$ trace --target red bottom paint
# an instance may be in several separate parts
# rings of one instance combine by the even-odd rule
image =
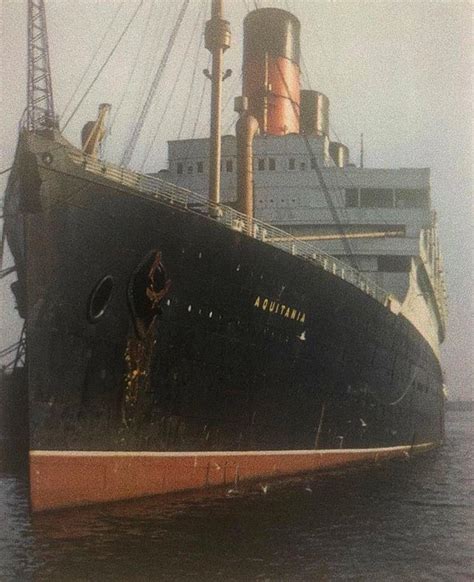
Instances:
[[[239,482],[263,479],[271,480],[300,473],[325,470],[362,463],[373,463],[426,451],[435,447],[434,443],[427,443],[422,445],[372,449],[310,450],[297,451],[166,453],[140,452],[54,451],[30,451],[30,490],[32,511],[39,511],[135,498],[193,489],[203,489],[215,486],[234,486]]]

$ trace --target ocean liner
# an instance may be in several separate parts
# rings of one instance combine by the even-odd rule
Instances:
[[[75,147],[62,136],[54,115],[43,0],[29,0],[29,101],[5,198],[5,230],[18,275],[13,287],[19,312],[26,325],[26,360],[29,406],[31,507],[35,511],[215,486],[235,487],[244,482],[260,483],[294,474],[406,456],[439,446],[443,441],[444,400],[439,348],[445,333],[445,299],[435,214],[430,205],[429,169],[370,169],[349,164],[348,147],[329,139],[329,102],[325,94],[300,88],[300,21],[286,10],[267,8],[253,10],[244,20],[243,95],[235,100],[240,115],[234,135],[220,136],[220,109],[223,53],[230,44],[229,25],[222,16],[222,1],[214,0],[205,33],[206,46],[213,55],[211,138],[169,141],[169,169],[143,175],[103,161],[97,154],[109,106],[102,104],[97,120],[84,126],[82,148]]]

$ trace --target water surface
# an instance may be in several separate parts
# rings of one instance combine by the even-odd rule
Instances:
[[[0,475],[0,580],[78,581],[213,580],[317,581],[348,580],[400,581],[413,580],[469,581],[473,572],[473,524],[472,487],[474,471],[472,451],[474,443],[472,413],[450,412],[447,418],[447,444],[440,451],[407,461],[396,462],[369,470],[314,477],[280,487],[269,485],[267,492],[250,493],[228,496],[221,492],[206,497],[185,495],[171,498],[159,498],[29,516],[25,481],[18,475]]]

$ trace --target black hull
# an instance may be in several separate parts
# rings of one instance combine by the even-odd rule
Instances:
[[[201,214],[141,197],[135,190],[103,180],[60,158],[58,143],[25,137],[11,180],[6,205],[12,211],[6,220],[8,241],[16,259],[19,276],[19,297],[26,315],[31,449],[55,451],[245,451],[371,448],[441,442],[443,435],[443,408],[442,377],[438,359],[420,333],[402,315],[397,315],[354,286],[311,263],[228,228]],[[153,262],[157,268],[153,272],[156,297],[145,292]],[[107,303],[107,286],[94,293],[100,281],[112,282],[112,295]],[[30,147],[38,153],[38,166],[28,153]]]

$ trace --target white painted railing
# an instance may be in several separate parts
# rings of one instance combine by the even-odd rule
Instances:
[[[79,152],[69,152],[70,159],[76,164],[80,165],[84,170],[134,189],[140,195],[149,199],[156,200],[172,205],[177,205],[192,211],[207,215],[211,213],[219,223],[280,249],[292,255],[298,256],[321,267],[325,270],[352,284],[384,305],[389,306],[394,299],[387,292],[365,277],[356,269],[318,249],[314,243],[300,240],[277,228],[256,219],[252,220],[250,226],[246,216],[225,205],[211,205],[206,197],[151,176],[140,174],[96,159]]]

